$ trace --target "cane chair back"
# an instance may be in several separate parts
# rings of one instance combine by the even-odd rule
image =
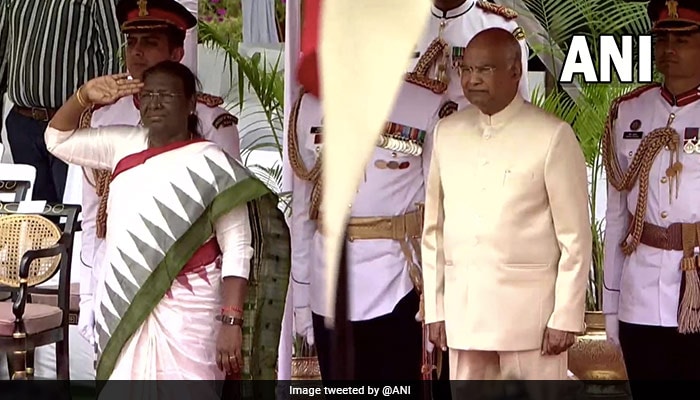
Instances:
[[[32,379],[34,372],[34,348],[55,343],[56,359],[56,375],[59,380],[70,379],[69,347],[70,281],[73,238],[77,225],[77,217],[81,209],[80,205],[46,204],[41,212],[27,214],[20,211],[21,203],[0,203],[0,288],[13,292],[12,302],[0,302],[0,353],[7,354],[10,379]],[[58,274],[58,287],[50,292],[56,297],[54,304],[43,304],[33,301],[34,292],[43,288],[37,286],[51,279]]]
[[[63,234],[56,225],[44,217],[37,215],[27,215],[17,214],[15,215],[0,215],[0,284],[12,288],[19,288],[20,284],[19,266],[23,255],[29,250],[36,250],[49,248],[57,244]],[[52,278],[58,269],[61,255],[34,260],[29,266],[28,287],[34,287]]]

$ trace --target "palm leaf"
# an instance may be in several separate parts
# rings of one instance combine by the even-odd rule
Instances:
[[[276,193],[280,194],[282,184],[281,163],[277,162],[271,167],[263,167],[257,164],[249,165],[249,159],[254,151],[273,151],[277,153],[281,162],[283,152],[282,139],[284,112],[284,77],[280,70],[280,57],[271,65],[263,54],[257,53],[248,58],[239,53],[237,43],[232,43],[211,25],[203,21],[199,21],[199,36],[202,43],[211,48],[217,48],[222,51],[233,81],[234,70],[237,70],[237,95],[238,101],[233,107],[238,108],[241,115],[240,120],[246,119],[253,119],[248,124],[239,127],[239,132],[242,138],[254,137],[252,141],[246,143],[241,151],[244,162],[252,171]],[[248,91],[252,93],[257,101],[248,103],[249,107],[243,108]],[[280,195],[280,200],[285,210],[289,210],[289,203]]]
[[[528,41],[534,53],[544,60],[552,57],[561,61],[569,48],[569,44],[574,35],[584,35],[588,37],[594,62],[598,62],[599,56],[598,44],[600,35],[611,35],[618,37],[625,35],[639,35],[648,33],[651,25],[646,12],[646,3],[630,3],[624,0],[592,0],[582,1],[560,0],[522,0],[521,5],[516,10],[524,16],[533,18],[542,26],[544,34]],[[551,75],[559,77],[560,71],[550,70]]]
[[[590,187],[590,199],[589,203],[593,238],[593,246],[592,263],[587,294],[587,310],[602,310],[603,266],[603,252],[604,232],[601,225],[605,222],[596,218],[596,203],[598,184],[602,171],[600,152],[601,140],[607,115],[611,104],[616,98],[623,95],[636,88],[639,84],[624,84],[615,81],[609,84],[592,84],[579,80],[580,93],[574,101],[565,91],[557,90],[545,94],[538,90],[533,93],[532,103],[555,115],[571,125],[579,140],[591,176]]]

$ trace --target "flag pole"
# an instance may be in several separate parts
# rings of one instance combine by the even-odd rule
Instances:
[[[338,281],[336,294],[335,315],[335,320],[332,337],[332,345],[333,363],[332,380],[354,380],[354,349],[350,345],[353,339],[353,335],[352,328],[349,317],[349,292],[350,288],[348,280],[348,266],[349,262],[347,248],[347,240],[344,239],[341,250],[341,254],[338,273]]]

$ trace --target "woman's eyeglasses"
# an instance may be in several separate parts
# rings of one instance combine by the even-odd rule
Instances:
[[[177,97],[184,96],[180,93],[166,92],[153,92],[143,91],[139,93],[139,97],[141,102],[151,102],[158,101],[162,104],[166,104],[170,103]]]

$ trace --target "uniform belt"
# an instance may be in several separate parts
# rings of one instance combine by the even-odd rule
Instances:
[[[693,228],[694,230],[699,223],[674,223],[665,228],[644,221],[640,242],[648,246],[664,250],[684,251],[683,234],[684,226]],[[698,246],[697,237],[694,241],[693,246]],[[689,242],[686,246],[690,244]]]
[[[409,275],[416,290],[421,295],[419,315],[423,322],[424,312],[423,284],[421,268],[415,261],[411,249],[415,253],[420,263],[421,256],[420,242],[423,226],[423,204],[417,204],[417,209],[411,212],[402,215],[390,217],[358,217],[350,218],[346,231],[347,239],[352,242],[358,240],[371,240],[382,239],[397,240],[407,261]],[[433,370],[437,363],[438,375],[440,374],[441,356],[437,354],[437,362],[435,362],[434,357],[423,344],[421,373],[424,380],[431,380]],[[423,324],[423,343],[426,343],[428,328]]]
[[[422,234],[423,212],[423,206],[421,203],[416,210],[402,215],[390,217],[354,217],[349,220],[346,232],[347,239],[352,242],[358,240],[367,240],[386,239],[399,241],[403,253],[409,264],[409,272],[412,282],[420,294],[423,288],[421,271],[419,266],[415,263],[411,247],[419,260],[421,259],[420,246],[420,239]]]
[[[683,251],[683,256],[680,263],[680,268],[682,272],[679,298],[678,317],[678,331],[683,334],[700,332],[700,276],[698,269],[700,261],[694,250],[699,245],[700,233],[700,222],[692,223],[674,223],[665,228],[644,222],[640,242],[647,245],[661,249]]]
[[[56,109],[37,107],[24,107],[15,105],[12,110],[23,116],[39,121],[47,122],[51,120],[58,110]]]
[[[399,216],[389,217],[356,217],[350,218],[347,228],[347,237],[349,241],[379,239],[385,239],[402,240],[407,238],[416,239],[420,238],[422,231],[422,210],[420,209]]]

